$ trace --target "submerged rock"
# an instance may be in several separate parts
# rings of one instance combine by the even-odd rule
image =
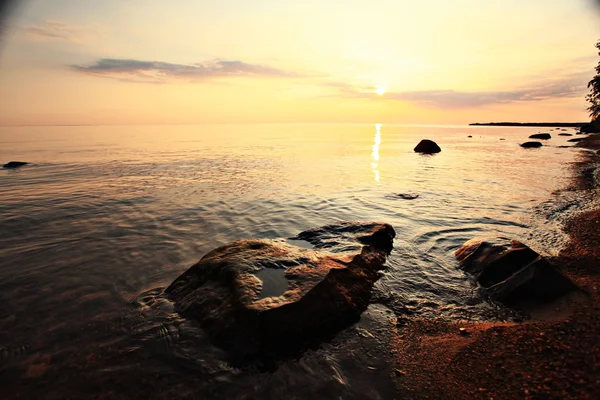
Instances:
[[[234,359],[281,356],[282,352],[292,352],[306,345],[317,342],[356,321],[369,304],[371,290],[393,246],[394,230],[390,225],[382,223],[340,223],[302,232],[292,240],[308,241],[315,249],[298,248],[283,240],[242,240],[225,245],[210,252],[173,282],[166,290],[168,297],[174,301],[176,310],[182,315],[197,320],[217,345],[228,351]]]
[[[521,144],[520,146],[524,148],[538,148],[543,146],[544,145],[540,142],[539,142],[529,141],[531,142],[526,142]]]
[[[573,136],[572,134],[568,133],[559,133],[558,136]]]
[[[486,241],[476,238],[466,242],[455,252],[455,256],[459,263],[460,268],[475,279],[484,295],[494,300],[510,303],[515,303],[532,300],[542,302],[552,300],[568,292],[577,288],[570,280],[559,272],[543,257],[522,243],[514,240],[509,243],[497,241]]]
[[[14,161],[10,161],[9,163],[3,165],[3,168],[10,169],[15,169],[24,166],[28,164],[27,162]]]
[[[531,139],[537,139],[546,140],[551,139],[551,135],[548,133],[539,133],[537,134],[533,134],[528,137]]]
[[[419,143],[414,149],[415,152],[423,153],[428,154],[438,153],[441,152],[441,148],[433,141],[428,139],[424,139],[419,142]]]
[[[396,199],[413,200],[418,198],[419,196],[418,194],[408,193],[393,193],[384,197],[391,199]]]

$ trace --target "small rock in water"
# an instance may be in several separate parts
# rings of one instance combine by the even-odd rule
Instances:
[[[501,139],[498,139],[502,141],[506,139],[504,138],[500,138]]]
[[[540,142],[536,142],[530,141],[531,142],[526,142],[521,144],[520,146],[524,148],[538,148],[543,146],[544,145]]]
[[[13,161],[3,165],[3,168],[9,169],[13,169],[18,168],[24,166],[28,164],[27,162]]]
[[[432,154],[441,152],[441,148],[438,145],[438,144],[431,140],[427,139],[422,139],[419,143],[414,149],[415,152],[427,154]]]
[[[394,193],[391,195],[386,197],[390,198],[394,198],[394,199],[398,198],[406,200],[413,200],[419,197],[419,195],[418,194],[408,193]]]
[[[574,139],[569,139],[568,142],[578,142],[584,139],[580,138],[572,138]]]
[[[539,134],[534,134],[529,136],[530,139],[537,139],[546,140],[551,139],[551,135],[548,133],[537,133]]]
[[[468,135],[468,138],[472,138],[472,135]]]
[[[572,134],[568,133],[559,133],[558,136],[573,136]]]

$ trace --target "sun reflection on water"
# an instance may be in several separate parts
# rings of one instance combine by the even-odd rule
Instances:
[[[380,157],[379,150],[381,142],[381,128],[382,124],[375,124],[376,130],[374,141],[372,148],[372,161],[371,165],[374,176],[375,181],[378,182],[380,181],[380,173],[378,168],[378,164]]]

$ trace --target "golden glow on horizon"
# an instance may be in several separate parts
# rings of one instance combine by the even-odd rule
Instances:
[[[231,0],[212,2],[180,0],[177,7],[168,7],[157,1],[133,1],[85,2],[78,0],[62,0],[51,7],[46,2],[30,1],[9,19],[0,48],[0,125],[218,123],[290,123],[305,122],[455,124],[494,121],[587,121],[585,86],[591,77],[598,58],[593,47],[599,35],[598,17],[577,2],[559,2],[540,11],[544,1],[505,0],[481,5],[477,0],[417,2],[406,0],[374,0],[369,4],[356,0],[344,2],[296,2],[289,0],[254,2]],[[546,29],[559,23],[562,29]],[[506,30],[506,21],[511,21],[511,30]]]

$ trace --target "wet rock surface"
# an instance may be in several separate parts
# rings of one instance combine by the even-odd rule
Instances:
[[[322,340],[355,322],[369,305],[371,290],[392,248],[395,232],[390,225],[382,223],[340,223],[306,231],[291,239],[309,242],[315,249],[297,247],[283,240],[242,240],[225,245],[210,252],[172,283],[166,290],[166,294],[175,304],[176,311],[185,317],[197,320],[216,345],[226,350],[234,361],[240,362],[257,357],[271,359],[290,355]]]
[[[539,142],[529,141],[531,142],[526,142],[521,144],[520,146],[524,148],[538,148],[543,146],[544,145],[540,142]]]
[[[484,295],[494,300],[512,304],[530,301],[542,303],[553,300],[564,294],[577,288],[567,277],[558,272],[550,262],[536,252],[519,241],[495,240],[484,240],[476,238],[465,242],[455,253],[461,269],[475,279]]]
[[[537,139],[546,140],[551,139],[551,135],[548,133],[539,133],[537,134],[533,134],[528,137],[531,139]]]
[[[433,154],[441,152],[441,149],[438,144],[431,140],[427,139],[422,139],[419,143],[414,149],[415,152],[426,154]]]
[[[3,165],[3,168],[8,169],[14,169],[19,168],[28,164],[27,162],[13,161],[11,161]]]

